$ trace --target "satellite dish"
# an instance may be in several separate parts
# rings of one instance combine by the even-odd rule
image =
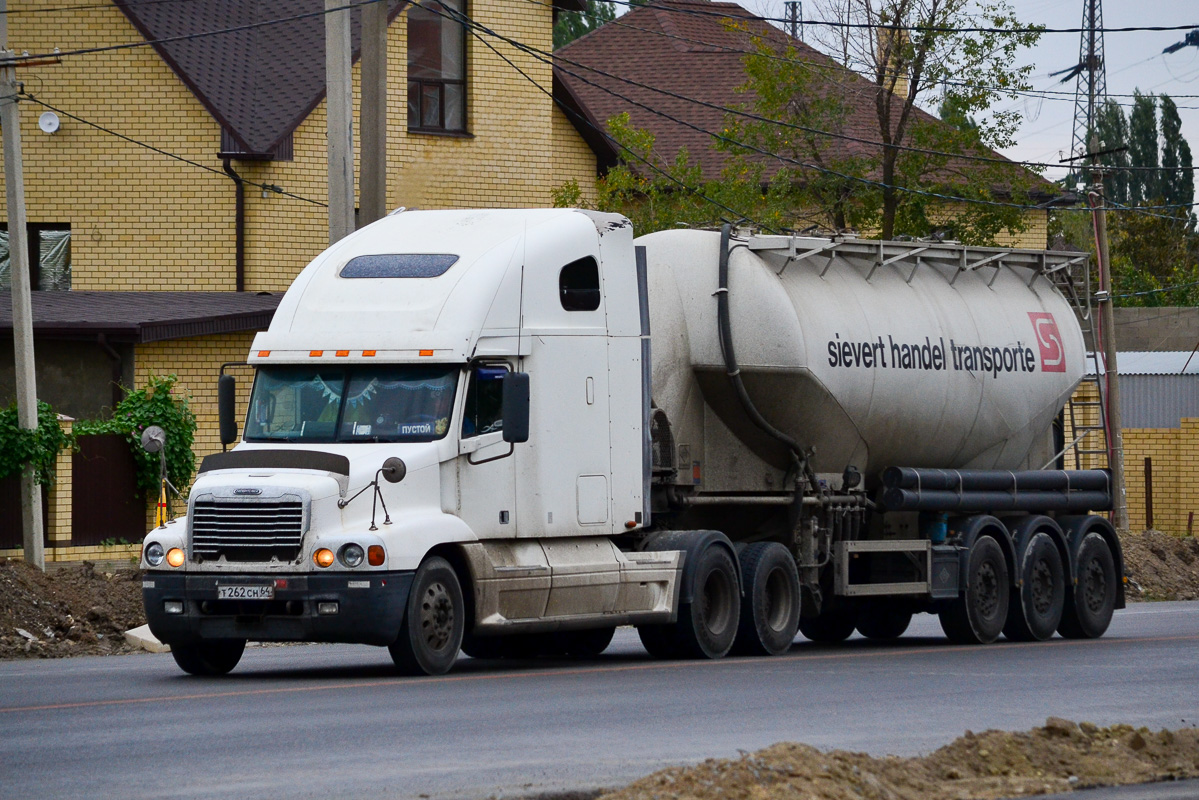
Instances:
[[[54,134],[60,129],[60,120],[57,114],[52,111],[46,111],[40,115],[38,122],[39,128],[44,132],[48,134]]]
[[[153,453],[159,452],[164,448],[166,439],[166,432],[159,426],[153,425],[146,428],[141,435],[141,446],[146,452]]]

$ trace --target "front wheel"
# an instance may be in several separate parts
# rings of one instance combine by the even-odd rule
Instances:
[[[171,645],[171,653],[178,666],[187,673],[199,676],[216,676],[228,674],[240,661],[246,644],[245,640],[230,639],[228,640],[202,640],[194,642]]]
[[[401,672],[414,675],[438,675],[447,673],[456,661],[463,639],[465,624],[464,602],[460,584],[454,569],[445,559],[435,556],[425,560],[417,570],[398,637],[389,647],[390,654]]]

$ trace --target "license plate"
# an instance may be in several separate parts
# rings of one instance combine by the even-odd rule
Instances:
[[[222,585],[217,587],[218,599],[249,600],[269,600],[274,598],[274,585]]]

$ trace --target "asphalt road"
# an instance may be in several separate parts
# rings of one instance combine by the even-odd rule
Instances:
[[[619,785],[669,764],[730,756],[788,739],[818,746],[910,755],[930,751],[970,729],[1028,729],[1055,715],[1080,720],[1177,728],[1199,724],[1199,603],[1138,604],[1119,613],[1103,639],[965,647],[946,644],[934,617],[917,617],[908,636],[887,647],[856,639],[835,647],[799,641],[780,658],[661,662],[648,659],[632,630],[621,630],[607,653],[588,662],[496,662],[463,658],[448,677],[416,679],[394,677],[386,649],[349,646],[250,647],[236,671],[223,679],[197,679],[180,673],[169,655],[0,662],[0,798],[119,796],[123,798],[510,797],[555,790]]]

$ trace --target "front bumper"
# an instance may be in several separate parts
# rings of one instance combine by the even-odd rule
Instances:
[[[215,575],[146,571],[143,581],[143,599],[150,630],[159,640],[167,644],[209,639],[247,639],[257,641],[300,641],[358,643],[384,646],[396,641],[415,572],[337,573],[281,576],[248,573]],[[274,600],[218,600],[218,585],[274,586]],[[182,602],[183,614],[168,614],[164,608],[168,601]],[[328,611],[330,603],[336,603],[337,613],[318,613],[322,603]]]

